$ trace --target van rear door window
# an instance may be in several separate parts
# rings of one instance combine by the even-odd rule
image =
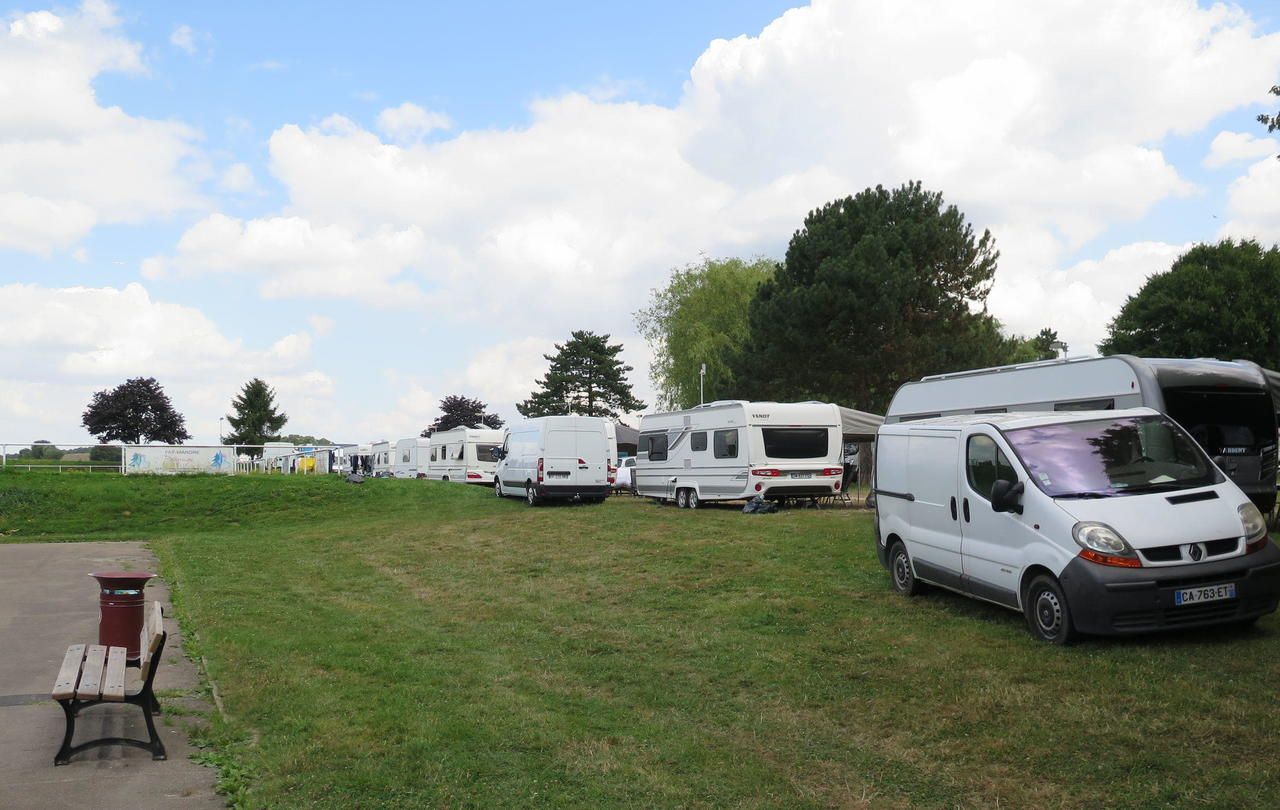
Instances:
[[[829,430],[825,428],[762,428],[765,452],[766,457],[774,459],[817,459],[826,458],[828,454]]]

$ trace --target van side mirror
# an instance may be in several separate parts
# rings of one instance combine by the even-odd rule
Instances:
[[[1015,482],[1001,479],[993,483],[991,493],[991,500],[993,511],[998,512],[1010,512],[1018,514],[1023,514],[1023,507],[1019,500],[1025,489],[1024,485],[1021,481]]]
[[[503,459],[505,455],[502,449],[498,447],[493,447],[490,453],[492,461],[499,461]]]

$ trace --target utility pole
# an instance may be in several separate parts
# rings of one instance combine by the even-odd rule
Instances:
[[[706,370],[706,364],[702,363],[700,367],[700,404],[705,404],[704,386]]]
[[[221,416],[219,418],[219,429],[218,433],[219,439],[219,444],[222,444],[224,440],[223,437],[223,424],[225,417]]]

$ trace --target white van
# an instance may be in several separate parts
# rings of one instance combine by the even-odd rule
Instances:
[[[1049,642],[1068,643],[1077,633],[1120,634],[1233,622],[1247,623],[1275,610],[1280,592],[1280,551],[1270,542],[1262,513],[1173,420],[1149,408],[1128,410],[957,416],[882,426],[878,432],[875,461],[877,551],[895,590],[910,596],[924,581],[1023,612],[1033,636]]]
[[[549,416],[530,419],[514,424],[507,429],[501,447],[494,453],[498,460],[493,479],[496,496],[524,497],[529,506],[537,505],[541,500],[577,498],[589,502],[602,502],[609,493],[612,481],[606,418],[571,416]]]
[[[429,459],[426,465],[427,477],[437,480],[487,485],[492,484],[497,466],[493,458],[493,451],[501,445],[504,433],[497,429],[458,427],[450,430],[435,433],[431,436]]]
[[[430,440],[422,437],[399,439],[394,446],[392,465],[392,473],[394,477],[415,479],[427,477],[427,462]]]
[[[702,501],[745,499],[760,495],[767,499],[832,496],[840,490],[842,478],[842,420],[838,407],[832,404],[719,401],[686,410],[641,417],[638,459],[632,475],[637,494],[665,501],[672,500],[680,507],[697,508]]]

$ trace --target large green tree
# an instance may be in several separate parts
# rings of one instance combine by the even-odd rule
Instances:
[[[448,395],[440,403],[441,415],[419,434],[423,437],[428,437],[435,433],[449,430],[458,427],[486,427],[494,429],[501,428],[505,422],[495,414],[487,412],[488,408],[487,404],[477,398],[470,398],[459,395]]]
[[[810,213],[790,242],[784,261],[773,277],[761,285],[748,310],[749,336],[735,365],[738,395],[748,398],[825,400],[882,414],[898,385],[926,374],[1000,364],[1012,359],[1018,343],[1008,338],[984,308],[997,266],[998,252],[989,231],[977,236],[957,207],[944,204],[942,196],[914,182],[892,190],[878,186],[828,204]]]
[[[1256,242],[1227,240],[1214,244],[1196,245],[1175,261],[1169,271],[1150,277],[1137,293],[1129,297],[1109,327],[1109,335],[1099,346],[1104,354],[1122,353],[1153,357],[1206,357],[1250,359],[1268,368],[1280,368],[1280,251],[1275,247],[1265,249]]]
[[[555,345],[555,354],[544,355],[550,366],[545,376],[537,381],[538,389],[531,393],[530,398],[517,405],[518,411],[525,417],[572,414],[576,415],[614,417],[620,414],[642,410],[646,405],[635,398],[626,375],[634,369],[617,358],[623,347],[619,344],[609,344],[609,334],[599,335],[589,331],[572,331],[569,341]]]
[[[232,400],[233,412],[226,417],[233,431],[223,438],[226,443],[238,445],[261,445],[270,441],[277,441],[279,433],[288,420],[287,414],[277,410],[274,390],[263,380],[255,377],[244,385],[239,395]],[[244,451],[252,456],[259,456],[262,451],[258,448]]]
[[[191,438],[185,427],[185,418],[173,408],[170,399],[155,378],[131,378],[115,388],[96,392],[82,417],[82,426],[102,442],[116,441],[133,444],[148,442],[178,444]]]
[[[700,367],[706,364],[705,395],[709,401],[722,397],[733,390],[732,365],[733,354],[747,337],[747,311],[759,285],[774,274],[776,262],[763,258],[751,260],[730,259],[709,259],[674,270],[667,285],[652,292],[648,306],[636,313],[636,321],[641,334],[651,346],[654,356],[650,371],[662,407],[672,409],[692,407],[700,402]]]
[[[1280,129],[1280,112],[1273,115],[1265,114],[1260,114],[1257,119],[1259,122],[1267,127],[1268,132],[1273,132]],[[1273,95],[1280,96],[1280,85],[1273,85],[1269,92]]]

